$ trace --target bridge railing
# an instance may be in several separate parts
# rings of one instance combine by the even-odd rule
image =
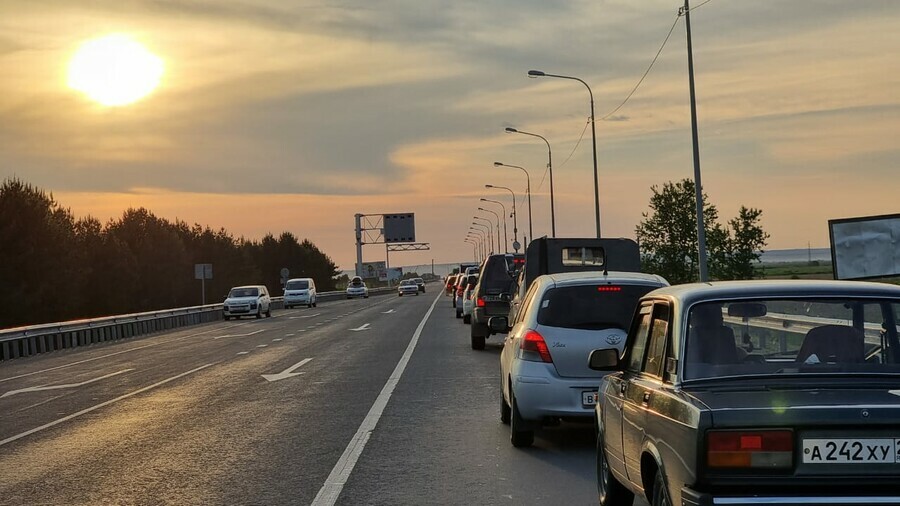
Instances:
[[[221,320],[223,316],[222,303],[212,304],[79,320],[34,325],[0,330],[0,361],[29,356],[37,354],[141,336],[178,328]],[[317,301],[337,300],[346,296],[344,291],[317,293]],[[395,289],[383,288],[369,290],[371,296],[395,293]],[[283,309],[283,297],[272,297],[272,309]]]

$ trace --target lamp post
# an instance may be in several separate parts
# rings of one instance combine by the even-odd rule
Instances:
[[[527,188],[526,188],[528,200],[529,231],[529,237],[527,242],[526,240],[526,248],[528,241],[533,240],[532,213],[531,195],[530,186],[530,175],[526,169],[520,166],[505,164],[504,163],[495,161],[494,164],[495,167],[507,167],[519,169],[525,173],[527,181]]]
[[[499,254],[499,244],[501,243],[500,238],[500,219],[499,214],[492,210],[486,209],[479,206],[478,210],[491,213],[495,216],[497,220],[496,229],[497,234],[498,252]],[[508,249],[503,252],[508,253]]]
[[[483,217],[475,215],[472,219],[481,220],[488,224],[489,232],[491,235],[491,240],[492,250],[494,247],[493,239],[494,227],[493,222]],[[499,252],[500,241],[499,236],[499,224],[497,230],[497,250],[493,251],[494,253]]]
[[[476,262],[480,262],[477,251],[477,243],[473,240],[467,238],[462,242],[470,243],[473,247],[473,258]]]
[[[504,235],[504,245],[505,243],[504,252],[508,253],[509,242],[508,239],[506,219],[507,217],[505,206],[499,201],[482,198],[481,197],[480,201],[494,203],[500,205],[504,216],[502,221],[503,225]]]
[[[472,235],[472,237],[477,239],[480,245],[482,253],[482,258],[486,257],[485,252],[485,246],[484,233],[479,229],[474,228],[470,225],[469,230]]]
[[[483,227],[483,230],[486,234],[486,244],[490,244],[489,254],[493,253],[494,251],[493,236],[493,232],[489,221],[487,226],[484,223],[473,221],[471,225],[476,226]]]
[[[551,216],[551,233],[552,237],[556,238],[555,221],[555,211],[554,190],[552,164],[552,151],[549,141],[544,137],[538,134],[528,132],[515,129],[515,128],[508,127],[504,130],[508,133],[517,133],[542,139],[546,144],[548,148],[548,163],[547,165],[549,173],[550,194]]]
[[[517,253],[519,249],[519,244],[517,238],[517,223],[516,202],[516,198],[514,193],[509,187],[498,186],[487,184],[486,183],[485,188],[494,188],[506,190],[510,192],[512,196],[512,215],[514,222],[514,236],[513,247],[515,252]]]
[[[597,160],[595,123],[594,102],[592,91],[590,87],[586,82],[579,78],[570,76],[551,74],[538,70],[529,70],[527,74],[529,78],[545,77],[549,77],[573,80],[580,82],[588,89],[590,97],[590,104],[591,112],[590,119],[592,131],[593,155],[594,183],[594,192],[595,214],[596,230],[597,238],[601,238],[599,195]]]

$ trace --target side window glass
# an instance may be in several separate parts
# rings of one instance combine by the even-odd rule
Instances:
[[[518,310],[516,315],[516,319],[514,323],[518,323],[524,320],[526,314],[530,309],[532,302],[535,298],[537,291],[537,287],[538,283],[533,283],[526,294]]]
[[[626,361],[626,370],[636,372],[640,371],[648,338],[651,322],[652,303],[648,303],[641,306],[634,322],[633,322],[628,344]]]
[[[665,361],[666,351],[666,339],[668,327],[669,315],[668,305],[663,304],[656,304],[653,309],[648,341],[646,357],[642,371],[653,376],[662,377],[663,365]]]

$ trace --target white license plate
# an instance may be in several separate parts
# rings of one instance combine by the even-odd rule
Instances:
[[[598,393],[589,391],[587,392],[582,392],[583,406],[592,406],[596,405],[598,398]]]
[[[816,464],[825,464],[886,463],[890,464],[900,462],[900,439],[888,438],[825,438],[821,439],[803,439],[803,463]]]

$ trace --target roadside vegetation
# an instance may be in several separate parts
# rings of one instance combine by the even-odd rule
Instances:
[[[194,264],[213,263],[213,279],[206,281],[206,303],[221,302],[231,286],[247,284],[265,284],[274,295],[280,295],[280,269],[287,266],[292,277],[312,277],[321,292],[334,289],[334,278],[339,272],[333,261],[308,240],[299,241],[293,234],[286,232],[276,237],[270,234],[258,242],[234,237],[224,229],[214,230],[200,225],[160,218],[143,208],[125,210],[122,217],[103,224],[91,217],[76,219],[70,210],[61,206],[51,194],[12,177],[0,184],[0,264],[0,328],[196,305],[201,303],[201,281],[194,279]]]

